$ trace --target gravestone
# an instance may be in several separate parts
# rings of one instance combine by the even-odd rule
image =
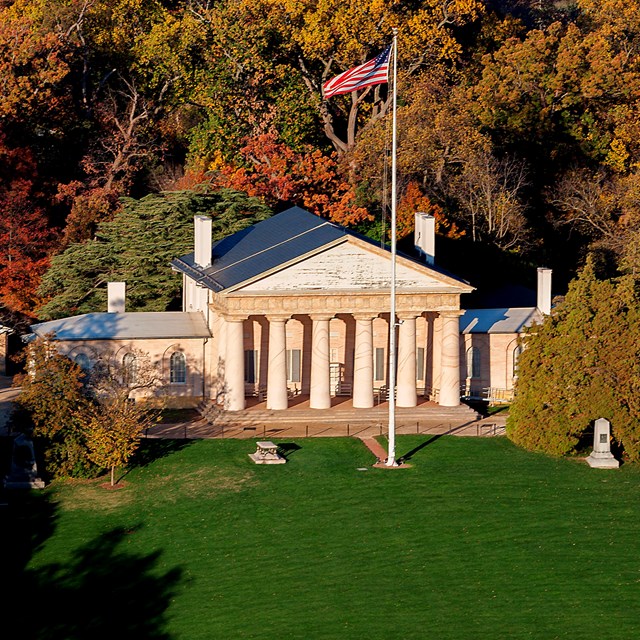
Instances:
[[[603,418],[595,420],[594,429],[594,440],[593,451],[586,459],[587,463],[592,467],[597,468],[619,468],[619,461],[615,459],[611,452],[610,441],[611,431],[609,421]]]
[[[42,489],[45,485],[43,480],[38,477],[37,468],[34,449],[32,440],[26,434],[20,434],[14,439],[12,453],[11,466],[9,474],[4,478],[4,487],[7,489],[28,489],[33,488]]]

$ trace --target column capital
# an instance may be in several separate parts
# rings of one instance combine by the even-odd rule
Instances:
[[[309,316],[311,320],[316,321],[328,321],[334,318],[336,314],[332,314],[327,312],[328,313],[310,313]]]
[[[354,319],[355,320],[368,321],[372,321],[379,315],[376,313],[372,313],[374,312],[369,313],[361,312],[357,312],[351,314]]]
[[[399,320],[414,320],[421,315],[421,312],[407,311],[397,311],[396,314]]]
[[[284,323],[290,319],[291,319],[291,315],[289,314],[266,314],[265,316],[269,322],[282,322]]]
[[[465,312],[465,310],[457,309],[459,310],[442,310],[438,312],[440,316],[441,316],[445,318],[457,318],[462,316]]]
[[[245,314],[239,314],[241,315],[236,314],[230,315],[226,314],[222,316],[222,317],[225,322],[242,322],[248,319],[249,316]]]

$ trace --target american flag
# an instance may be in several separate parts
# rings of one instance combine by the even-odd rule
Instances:
[[[342,73],[323,84],[323,89],[324,99],[337,95],[348,93],[353,91],[359,89],[388,82],[388,75],[389,61],[391,49],[391,45],[375,58]]]

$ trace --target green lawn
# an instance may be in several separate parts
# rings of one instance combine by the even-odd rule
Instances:
[[[126,476],[124,489],[113,491],[94,483],[60,484],[28,497],[9,496],[10,503],[1,513],[9,516],[10,539],[3,545],[7,584],[14,584],[4,618],[20,622],[21,638],[64,640],[79,638],[202,640],[239,638],[470,639],[637,639],[640,635],[640,469],[627,464],[619,470],[594,470],[578,460],[557,459],[520,451],[505,439],[399,436],[397,455],[410,455],[411,469],[373,470],[371,454],[355,439],[303,439],[289,443],[288,464],[256,467],[246,455],[256,449],[251,441],[149,442],[145,460]]]

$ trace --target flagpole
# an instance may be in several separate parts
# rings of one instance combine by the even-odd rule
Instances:
[[[395,438],[396,434],[395,413],[396,362],[396,235],[396,209],[397,193],[396,170],[397,133],[396,118],[397,92],[397,28],[393,28],[393,80],[392,103],[392,174],[391,197],[391,289],[390,293],[389,346],[389,418],[388,441],[388,455],[385,466],[397,466]]]

